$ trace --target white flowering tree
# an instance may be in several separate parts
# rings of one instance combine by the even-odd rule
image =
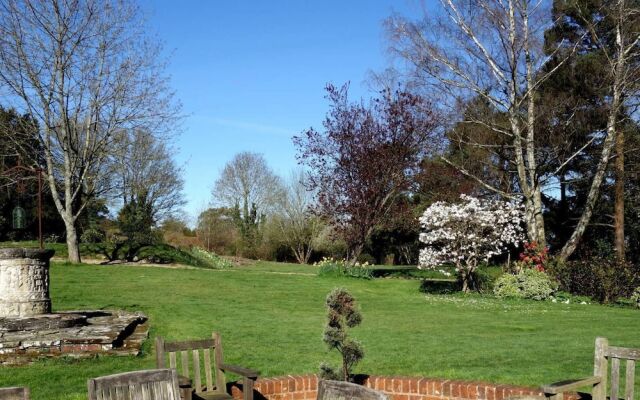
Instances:
[[[493,257],[504,253],[510,246],[519,244],[523,239],[522,219],[523,215],[521,206],[509,202],[490,200],[483,200],[462,194],[460,203],[456,204],[437,202],[427,208],[419,220],[423,231],[420,235],[420,241],[427,245],[419,253],[419,268],[428,268],[433,269],[444,264],[454,264],[462,282],[462,289],[465,293],[476,287],[474,274],[480,261],[488,261]]]

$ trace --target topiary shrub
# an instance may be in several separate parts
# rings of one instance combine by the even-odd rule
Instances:
[[[506,298],[520,298],[538,300],[547,300],[557,289],[557,285],[546,273],[538,271],[534,269],[525,269],[516,274],[505,274],[498,278],[494,286],[494,293],[497,297]]]
[[[361,345],[358,341],[348,338],[347,333],[347,328],[353,328],[361,323],[362,317],[356,306],[355,300],[351,294],[345,289],[341,288],[336,288],[326,297],[327,315],[327,325],[325,328],[323,340],[330,350],[337,350],[341,353],[342,365],[340,370],[333,368],[324,362],[320,366],[320,374],[322,379],[351,381],[352,376],[351,371],[354,365],[358,363],[364,356],[364,352]]]

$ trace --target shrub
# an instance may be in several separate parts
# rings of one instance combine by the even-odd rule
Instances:
[[[318,267],[318,276],[324,277],[328,276],[341,277],[343,276],[362,279],[372,279],[373,275],[373,272],[368,263],[361,264],[359,263],[352,264],[345,260],[337,260],[331,257],[329,258],[325,257],[319,262],[313,264]]]
[[[515,263],[516,273],[525,268],[535,269],[543,273],[546,269],[546,264],[548,261],[548,249],[534,241],[535,242],[525,242],[523,245],[524,249],[519,256],[519,261]]]
[[[502,276],[502,268],[497,266],[482,266],[476,270],[474,280],[476,284],[477,290],[481,292],[492,292],[498,279]]]
[[[633,292],[630,299],[631,299],[632,302],[634,302],[636,307],[639,308],[640,308],[640,287],[637,287]]]
[[[225,269],[233,267],[233,264],[228,260],[212,252],[209,252],[199,247],[195,247],[191,250],[191,254],[209,268],[220,269]]]
[[[506,252],[510,246],[519,244],[523,236],[522,229],[522,211],[520,206],[510,202],[482,200],[462,194],[460,204],[450,204],[443,202],[437,202],[428,207],[419,219],[423,231],[418,239],[426,245],[419,253],[419,268],[434,268],[447,264],[454,264],[462,284],[462,290],[466,292],[478,288],[474,278],[480,262],[487,262],[492,258]]]
[[[105,239],[105,233],[95,228],[89,228],[82,233],[80,237],[80,243],[89,243],[94,244],[103,242]]]
[[[60,240],[60,236],[56,234],[49,234],[44,237],[43,240],[46,243],[58,243]]]
[[[351,381],[352,376],[351,371],[354,365],[358,363],[364,356],[364,352],[361,345],[358,341],[348,338],[347,333],[347,328],[352,328],[359,325],[363,318],[357,309],[355,299],[346,289],[339,288],[334,290],[326,297],[327,317],[327,323],[324,333],[323,340],[330,350],[338,350],[341,355],[342,365],[339,370],[331,367],[327,363],[322,363],[320,367],[320,374],[323,379]]]
[[[555,292],[557,286],[546,273],[538,271],[534,269],[525,269],[517,274],[505,274],[498,278],[494,287],[494,293],[497,297],[508,298],[520,298],[538,300],[546,300]]]
[[[549,264],[549,272],[558,280],[561,289],[575,295],[591,296],[595,300],[602,303],[614,302],[619,298],[631,296],[635,288],[640,285],[640,268],[636,265],[626,262],[621,262],[612,257],[597,256],[589,259],[568,262],[564,263],[557,260]]]

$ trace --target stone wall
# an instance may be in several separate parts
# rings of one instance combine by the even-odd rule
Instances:
[[[53,250],[23,249],[11,248],[7,249],[0,249],[0,317],[21,317],[51,313],[51,301],[49,295],[49,260],[53,254]]]
[[[362,379],[360,383],[367,387],[381,391],[387,394],[391,400],[503,400],[515,396],[523,396],[527,395],[540,396],[544,395],[538,389],[507,385],[499,385],[481,382],[472,382],[432,378],[369,376]],[[271,378],[260,378],[255,382],[255,399],[280,400],[315,400],[317,395],[317,386],[318,380],[316,375],[305,375],[303,376],[291,376]],[[242,389],[240,383],[232,384],[231,391],[235,399],[242,399]],[[579,399],[576,395],[565,396],[565,399]]]

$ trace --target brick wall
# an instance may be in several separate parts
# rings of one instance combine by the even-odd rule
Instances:
[[[542,392],[536,389],[506,385],[499,385],[480,382],[471,382],[430,378],[369,376],[363,379],[360,383],[368,387],[384,392],[393,400],[503,400],[513,396],[519,396],[528,395],[541,396]],[[256,381],[254,397],[258,400],[315,400],[317,395],[317,376],[313,375],[261,378]],[[235,399],[242,399],[241,385],[233,384],[231,390]],[[577,396],[565,396],[566,399],[577,399]]]

